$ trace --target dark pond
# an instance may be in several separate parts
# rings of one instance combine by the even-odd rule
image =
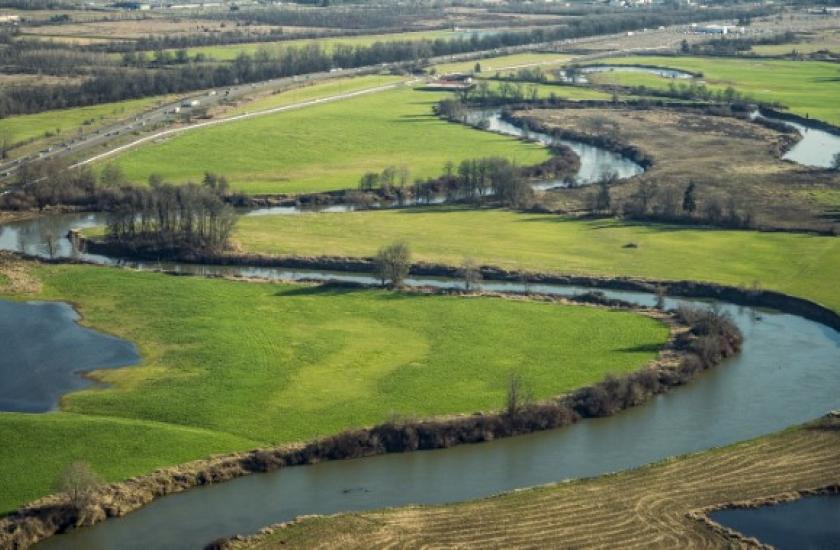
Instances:
[[[80,373],[96,369],[121,367],[135,363],[140,359],[133,344],[78,325],[78,314],[68,304],[51,302],[13,302],[0,300],[0,394],[0,411],[45,412],[57,407],[60,398],[63,394],[92,385]]]
[[[715,521],[736,531],[782,550],[835,550],[840,548],[840,495],[821,495],[807,497],[791,502],[751,509],[731,509],[714,512],[711,516]]]

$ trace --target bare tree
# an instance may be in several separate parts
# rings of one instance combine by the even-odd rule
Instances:
[[[463,279],[465,290],[470,291],[474,288],[478,288],[483,278],[481,272],[479,265],[471,258],[465,258],[459,270],[459,276]]]
[[[54,258],[57,251],[58,240],[54,232],[50,230],[47,230],[44,235],[45,245],[47,249],[47,252],[50,258]]]
[[[506,404],[505,411],[508,416],[514,416],[526,405],[532,400],[532,396],[526,388],[521,376],[517,373],[512,373],[509,377],[506,398]]]
[[[655,293],[656,297],[655,308],[661,310],[665,310],[666,304],[666,300],[667,292],[666,288],[662,285],[657,285]]]
[[[407,276],[409,272],[411,263],[411,255],[410,250],[407,244],[403,242],[397,242],[379,249],[375,259],[378,274],[383,286],[389,283],[391,287],[399,287]]]
[[[96,490],[102,483],[102,479],[91,467],[87,462],[81,461],[76,461],[66,467],[58,477],[56,486],[57,490],[65,494],[69,504],[78,511],[83,510],[91,501]]]
[[[13,147],[14,142],[14,138],[11,130],[5,128],[0,130],[0,159],[4,159],[8,158],[8,154],[9,150]]]

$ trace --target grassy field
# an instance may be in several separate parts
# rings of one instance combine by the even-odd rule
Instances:
[[[166,98],[152,97],[141,99],[102,104],[86,107],[79,107],[59,110],[47,111],[41,113],[0,118],[0,134],[9,135],[12,143],[19,143],[35,138],[43,138],[47,132],[55,134],[60,138],[73,136],[75,131],[81,127],[86,134],[97,127],[135,115],[163,102]]]
[[[546,84],[536,84],[539,98],[549,98],[553,93],[556,97],[571,100],[607,100],[611,98],[612,94],[591,88],[579,86],[569,86]],[[503,84],[498,80],[487,79],[490,89],[496,90]],[[527,92],[533,84],[525,82],[521,82],[522,87]]]
[[[795,51],[800,54],[808,54],[825,50],[836,53],[840,50],[840,30],[836,29],[828,29],[830,30],[817,31],[805,34],[801,40],[793,43],[773,45],[758,45],[752,47],[752,52],[758,55],[774,56],[779,55],[786,55]]]
[[[835,283],[840,264],[840,238],[782,233],[766,233],[636,224],[611,220],[575,221],[553,215],[524,214],[501,210],[468,210],[437,208],[428,209],[291,216],[243,217],[237,226],[235,239],[248,251],[276,254],[371,256],[384,243],[402,239],[409,244],[417,259],[459,265],[466,255],[489,265],[552,272],[636,276],[664,279],[688,279],[749,286],[757,282],[762,286],[809,298],[840,311],[840,287]],[[632,242],[639,248],[624,248]]]
[[[354,427],[383,422],[395,414],[422,417],[459,412],[502,408],[509,373],[517,371],[537,398],[544,398],[601,379],[605,373],[633,371],[649,361],[668,335],[666,326],[632,313],[495,298],[427,296],[372,290],[345,290],[283,284],[254,284],[77,266],[32,267],[42,290],[16,298],[59,299],[77,304],[86,324],[136,342],[143,358],[140,366],[95,372],[93,377],[110,385],[109,389],[89,389],[64,396],[61,412],[38,415],[0,414],[0,479],[14,481],[0,496],[0,512],[50,491],[50,484],[62,466],[73,460],[86,460],[112,480],[214,453],[282,442],[302,441]]]
[[[664,462],[617,474],[511,493],[492,498],[446,506],[424,507],[416,506],[383,511],[312,518],[255,539],[236,543],[232,548],[380,548],[409,547],[506,548],[523,546],[545,548],[726,548],[734,545],[686,514],[692,511],[736,500],[760,499],[792,491],[829,485],[840,480],[840,432],[836,423],[826,429],[798,428],[748,442]]]
[[[714,87],[732,86],[738,90],[760,101],[777,102],[787,106],[794,113],[819,119],[835,124],[840,124],[840,66],[832,63],[811,61],[807,62],[793,61],[693,57],[667,57],[650,56],[646,57],[625,57],[603,60],[602,63],[619,64],[641,64],[663,66],[703,73],[703,80]],[[638,75],[626,73],[614,73],[603,76],[620,83],[640,81]],[[658,83],[660,87],[666,87],[674,80],[662,78],[646,79],[647,85]]]
[[[497,155],[510,158],[520,164],[535,164],[548,159],[549,153],[540,146],[442,121],[431,113],[432,105],[447,94],[398,89],[189,132],[160,143],[145,145],[115,159],[131,181],[145,182],[150,173],[157,173],[174,182],[198,181],[206,170],[228,176],[234,189],[250,193],[312,192],[357,187],[360,177],[367,171],[379,171],[389,165],[407,165],[413,178],[439,175],[447,161],[458,162],[463,159]]]
[[[225,114],[238,114],[263,110],[304,101],[388,85],[406,80],[406,77],[381,74],[343,78],[339,78],[316,82],[312,84],[291,89],[279,93],[262,96],[236,106]]]
[[[198,54],[202,54],[209,58],[219,61],[232,61],[242,53],[252,55],[261,50],[277,53],[286,48],[298,48],[313,45],[317,45],[327,52],[331,51],[338,45],[344,45],[356,47],[369,46],[379,42],[414,41],[427,40],[469,38],[470,34],[466,33],[442,30],[412,32],[336,37],[312,39],[300,39],[275,42],[250,43],[230,45],[189,48],[188,53],[192,57]]]

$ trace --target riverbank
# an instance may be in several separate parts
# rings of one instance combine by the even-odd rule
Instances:
[[[757,546],[756,542],[740,538],[735,534],[713,529],[698,519],[708,507],[743,499],[765,500],[772,494],[808,492],[840,482],[840,420],[827,417],[807,425],[727,447],[671,459],[625,472],[510,493],[476,501],[445,506],[417,506],[374,512],[303,518],[294,522],[269,527],[259,535],[219,541],[215,547],[232,549],[307,548],[314,544],[347,548],[380,548],[396,544],[403,547],[440,546],[479,547],[508,547],[524,544],[571,547],[619,546],[623,548]]]
[[[670,328],[670,340],[657,359],[645,368],[622,377],[607,378],[604,382],[577,390],[558,398],[531,404],[524,401],[502,411],[417,421],[392,421],[369,429],[353,430],[307,444],[289,445],[214,458],[163,470],[103,488],[89,507],[80,511],[67,507],[61,497],[48,497],[32,504],[0,521],[0,531],[6,535],[6,543],[25,545],[73,526],[90,525],[111,517],[121,516],[159,497],[193,487],[215,483],[256,472],[264,472],[287,466],[317,463],[326,460],[366,457],[386,453],[443,448],[561,427],[587,417],[607,416],[642,403],[653,396],[685,383],[698,374],[736,352],[740,346],[740,334],[721,327],[721,334],[707,332],[704,318],[672,316],[651,310],[641,310],[642,314],[666,323]],[[541,299],[557,303],[595,303],[598,308],[604,307],[596,297],[570,301],[546,296]],[[624,303],[606,300],[610,307],[628,308]]]
[[[309,441],[352,428],[375,425],[394,417],[428,418],[457,412],[495,409],[505,401],[505,385],[511,371],[527,364],[523,379],[538,400],[594,383],[608,373],[629,373],[647,363],[668,338],[665,326],[632,313],[487,297],[400,293],[349,287],[290,284],[248,284],[197,277],[180,277],[79,265],[32,265],[32,275],[44,285],[40,293],[19,295],[16,299],[62,300],[73,303],[84,316],[84,324],[137,343],[144,361],[132,368],[94,372],[94,378],[111,386],[105,390],[90,390],[63,396],[61,413],[49,417],[0,415],[0,431],[4,440],[21,442],[8,448],[2,459],[2,471],[32,471],[30,476],[15,476],[5,500],[7,507],[47,493],[67,453],[89,462],[109,480],[120,480],[172,464],[199,457],[296,441]],[[138,435],[127,443],[106,427],[86,430],[63,429],[70,439],[44,428],[56,415],[82,425],[87,417],[119,418],[137,425]],[[152,423],[165,430],[177,426],[204,434],[200,445],[193,440],[161,448],[153,431],[140,435]],[[235,315],[243,306],[264,313],[252,319]],[[132,456],[100,451],[113,445],[132,450]],[[35,448],[42,459],[29,466]],[[194,403],[185,412],[183,401]]]
[[[526,282],[530,284],[560,285],[642,292],[655,292],[658,288],[665,295],[674,296],[717,299],[745,306],[771,308],[801,316],[833,328],[840,331],[840,314],[830,308],[806,299],[754,285],[750,287],[736,287],[715,283],[686,280],[657,279],[627,276],[607,277],[602,276],[570,275],[514,270],[485,265],[479,268],[484,280],[495,281]],[[188,255],[168,259],[190,264],[268,268],[284,268],[335,272],[374,273],[376,268],[374,259],[370,257],[331,257],[281,256],[227,253],[206,255]],[[81,248],[89,253],[136,260],[156,260],[155,256],[124,249],[114,244],[78,235],[74,237]],[[409,272],[411,276],[458,278],[460,268],[454,265],[424,262],[411,264]]]

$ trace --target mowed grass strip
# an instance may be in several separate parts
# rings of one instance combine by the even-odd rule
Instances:
[[[48,266],[33,270],[44,286],[39,293],[18,298],[67,300],[77,305],[87,325],[136,342],[143,358],[142,365],[92,373],[109,387],[81,391],[64,396],[60,412],[41,415],[0,414],[0,441],[15,443],[0,445],[0,480],[19,478],[0,498],[0,511],[50,491],[50,484],[63,465],[75,459],[86,459],[112,480],[221,451],[300,441],[385,421],[395,414],[420,417],[502,408],[510,373],[519,373],[536,398],[547,398],[602,379],[605,374],[633,371],[650,361],[668,336],[667,326],[633,313],[488,297],[431,296],[375,290],[352,290],[284,284],[258,284],[171,276],[86,266]]]
[[[722,88],[730,86],[760,101],[781,103],[798,115],[812,117],[834,124],[840,124],[840,66],[834,63],[814,61],[798,61],[686,57],[636,56],[601,60],[603,64],[642,65],[652,65],[674,68],[703,74],[703,80],[713,88]],[[624,73],[601,73],[597,78],[610,79],[618,83],[639,83],[641,77]],[[646,84],[664,88],[673,83],[678,85],[683,82],[659,77],[645,79]]]
[[[750,286],[754,284],[811,299],[840,311],[840,289],[836,282],[840,267],[840,238],[786,233],[769,233],[633,223],[613,220],[578,221],[554,215],[519,213],[503,210],[479,210],[441,207],[437,208],[361,212],[345,214],[309,214],[297,216],[265,216],[241,218],[235,231],[235,239],[245,251],[273,254],[372,256],[382,244],[398,240],[407,241],[417,260],[459,265],[467,255],[487,265],[546,272],[606,275],[622,275],[674,280],[687,279]]]
[[[226,175],[235,189],[247,193],[281,193],[314,192],[357,187],[360,177],[367,171],[379,171],[390,165],[404,165],[411,169],[411,177],[427,177],[441,175],[445,162],[495,155],[506,157],[521,165],[536,164],[549,158],[549,153],[541,146],[443,121],[432,115],[432,105],[448,94],[416,91],[411,89],[396,89],[187,132],[160,143],[152,143],[130,151],[115,159],[130,180],[138,183],[145,182],[150,174],[156,173],[173,182],[199,181],[206,170]]]

